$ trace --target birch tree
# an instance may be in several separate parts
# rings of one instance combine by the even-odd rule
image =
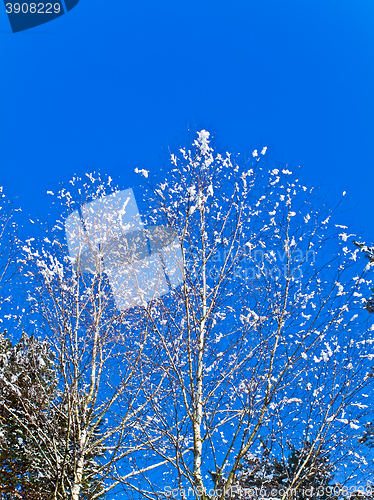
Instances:
[[[14,216],[14,209],[11,203],[5,196],[4,191],[2,186],[0,186],[0,307],[1,313],[0,322],[3,323],[6,315],[9,317],[14,316],[15,311],[12,311],[11,303],[14,296],[14,290],[11,288],[14,283],[14,279],[20,271],[20,261],[18,254],[20,246],[17,231],[17,227]]]
[[[206,498],[226,496],[234,482],[241,460],[248,454],[260,450],[264,439],[281,453],[287,445],[306,450],[305,459],[299,462],[289,486],[296,489],[304,480],[307,464],[324,449],[346,478],[355,478],[367,462],[355,449],[370,403],[373,375],[373,329],[363,308],[370,280],[370,261],[365,268],[356,262],[358,250],[352,244],[352,237],[337,206],[329,209],[319,193],[302,185],[288,167],[266,166],[266,148],[254,151],[249,159],[218,153],[211,146],[208,132],[201,130],[196,140],[170,156],[171,165],[163,179],[145,193],[149,205],[148,224],[165,224],[179,234],[179,248],[174,261],[183,275],[183,283],[169,294],[159,298],[153,309],[148,309],[148,332],[159,344],[157,367],[162,365],[165,375],[161,398],[152,400],[155,430],[139,442],[166,463],[156,474],[145,473],[141,494],[150,499],[168,496]],[[283,492],[281,499],[290,498],[290,492]],[[156,432],[160,438],[153,441]]]
[[[123,248],[113,246],[109,216],[118,230],[119,219],[130,209],[126,199],[114,214],[108,208],[105,228],[102,222],[105,200],[114,200],[118,192],[111,184],[89,175],[86,182],[75,179],[72,183],[76,198],[64,188],[59,192],[58,199],[62,204],[61,215],[54,228],[48,231],[41,227],[23,248],[25,259],[25,276],[29,284],[28,300],[33,310],[33,322],[35,330],[49,340],[60,372],[59,389],[61,394],[54,411],[65,427],[58,446],[46,436],[36,433],[48,450],[49,465],[55,476],[54,498],[71,500],[101,498],[121,485],[121,481],[131,482],[147,470],[155,468],[160,461],[145,452],[138,435],[149,430],[153,413],[149,402],[156,400],[164,375],[151,361],[153,354],[153,345],[147,334],[147,304],[122,310],[115,301],[124,299],[114,295],[108,277],[109,269],[102,264],[112,259],[122,261]],[[87,209],[86,218],[82,227],[79,212]],[[137,255],[135,250],[131,255],[136,262],[140,259]],[[140,457],[142,462],[140,469],[135,465]]]
[[[288,167],[266,165],[266,148],[254,151],[249,159],[216,152],[211,146],[209,133],[202,129],[191,143],[170,156],[171,165],[164,178],[144,191],[142,217],[130,196],[96,175],[88,175],[86,181],[75,179],[57,195],[64,208],[53,230],[41,230],[24,247],[26,276],[35,332],[48,338],[56,357],[61,376],[59,400],[54,407],[63,428],[61,446],[36,433],[46,447],[55,481],[54,499],[93,499],[125,489],[128,495],[154,500],[172,495],[184,499],[190,496],[203,500],[228,497],[244,457],[262,453],[265,446],[281,457],[291,448],[302,451],[287,489],[278,498],[286,499],[305,482],[309,472],[325,452],[339,471],[339,480],[362,479],[368,459],[355,448],[369,414],[373,375],[373,330],[365,307],[370,286],[371,261],[363,268],[338,206],[330,210],[319,193],[302,185]],[[130,223],[123,219],[124,214],[133,214]],[[148,171],[135,170],[148,179]],[[112,216],[113,200],[119,203]]]

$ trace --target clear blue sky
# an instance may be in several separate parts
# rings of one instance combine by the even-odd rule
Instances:
[[[31,217],[45,217],[51,202],[45,191],[55,190],[60,181],[68,181],[73,174],[99,169],[121,179],[123,187],[131,187],[133,168],[159,168],[161,154],[182,140],[189,125],[211,130],[219,145],[244,153],[266,145],[272,158],[303,167],[303,176],[308,184],[324,184],[333,203],[345,189],[355,210],[349,217],[364,227],[366,237],[374,242],[374,223],[371,209],[374,174],[374,0],[286,0],[281,2],[274,0],[206,0],[172,1],[80,0],[79,4],[67,14],[50,23],[13,35],[4,8],[0,6],[1,109],[0,120],[0,179],[10,197],[18,196],[18,202]]]

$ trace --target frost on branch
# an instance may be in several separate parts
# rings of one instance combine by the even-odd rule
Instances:
[[[341,231],[341,221],[319,198],[319,194],[301,184],[290,168],[267,167],[256,149],[250,159],[243,160],[229,153],[215,152],[209,134],[203,129],[192,143],[171,154],[169,171],[152,191],[146,191],[144,197],[149,204],[147,223],[168,225],[179,235],[183,264],[183,285],[161,299],[160,306],[152,311],[152,330],[160,345],[159,360],[172,388],[172,397],[160,403],[159,416],[170,431],[162,439],[162,457],[168,457],[169,463],[162,468],[169,485],[172,477],[175,486],[190,482],[198,489],[212,487],[212,483],[229,486],[233,482],[238,465],[245,454],[254,452],[262,441],[266,441],[277,457],[286,452],[285,442],[297,449],[310,449],[317,457],[322,447],[337,469],[348,476],[355,466],[365,469],[365,459],[357,458],[351,468],[346,468],[341,458],[348,449],[353,449],[365,418],[364,389],[374,379],[363,375],[372,372],[372,332],[363,307],[363,298],[370,285],[369,269],[364,269],[356,259],[357,253],[352,244],[352,231]]]
[[[47,332],[67,376],[62,387],[69,409],[68,418],[75,429],[73,499],[79,498],[89,451],[99,442],[104,486],[122,485],[156,500],[166,497],[164,486],[177,487],[181,495],[192,486],[196,498],[206,499],[202,491],[223,485],[222,500],[235,480],[244,457],[260,456],[264,448],[287,464],[290,449],[307,459],[297,462],[289,479],[291,487],[308,472],[303,465],[326,455],[342,480],[359,473],[363,479],[368,469],[365,449],[356,450],[369,410],[368,395],[372,389],[374,330],[363,307],[370,285],[370,267],[362,266],[352,241],[354,231],[341,225],[345,223],[320,200],[317,192],[300,184],[291,168],[266,165],[263,152],[247,159],[214,149],[209,133],[203,130],[186,146],[171,154],[168,172],[153,188],[143,188],[142,221],[145,227],[165,227],[174,235],[179,273],[178,285],[144,302],[139,301],[121,310],[113,292],[112,278],[105,265],[107,238],[101,234],[94,253],[81,266],[71,254],[63,233],[66,220],[80,207],[93,207],[122,190],[90,173],[86,181],[74,180],[73,191],[62,190],[58,195],[67,208],[54,229],[40,241],[30,241],[24,249],[30,281],[30,299],[40,328]],[[91,230],[89,216],[79,214],[82,231]],[[100,437],[89,434],[94,427]],[[98,425],[106,419],[103,430]]]

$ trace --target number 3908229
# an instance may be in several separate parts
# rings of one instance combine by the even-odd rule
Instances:
[[[59,3],[51,4],[53,3],[33,3],[29,4],[25,3],[6,3],[6,11],[8,14],[13,13],[42,13],[51,14],[60,12],[61,7]]]

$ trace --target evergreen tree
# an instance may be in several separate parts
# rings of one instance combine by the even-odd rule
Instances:
[[[39,438],[40,434],[45,432],[47,425],[51,418],[52,404],[57,392],[57,377],[55,367],[47,344],[24,334],[22,338],[14,347],[5,334],[0,334],[0,387],[1,391],[0,402],[0,492],[4,499],[24,498],[44,500],[52,496],[54,478],[49,475],[50,469],[44,443]]]
[[[266,447],[261,455],[255,454],[247,454],[243,459],[234,482],[226,496],[238,500],[244,498],[258,498],[262,497],[287,498],[295,500],[301,500],[305,498],[317,498],[323,500],[332,498],[331,491],[326,489],[333,479],[333,468],[326,453],[315,453],[308,442],[302,449],[291,447],[289,455],[280,459],[271,455]],[[223,479],[217,484],[216,477],[211,474],[219,491],[224,485]]]
[[[6,333],[0,336],[0,498],[6,500],[18,498],[29,500],[69,499],[71,493],[66,485],[73,477],[74,472],[71,461],[74,439],[65,413],[66,399],[59,389],[59,372],[48,342],[39,340],[24,334],[19,342],[13,346]],[[102,490],[102,485],[96,473],[100,453],[90,453],[87,458],[88,464],[82,483],[82,498],[86,499]]]
[[[368,422],[365,426],[366,429],[363,435],[360,440],[360,443],[363,443],[372,448],[374,448],[374,423],[372,422]]]
[[[312,450],[309,443],[304,448],[300,449],[293,448],[287,462],[286,470],[287,476],[285,482],[287,487],[296,488],[296,495],[291,498],[300,499],[305,497],[304,491],[314,489],[311,491],[318,492],[318,499],[324,499],[331,498],[331,493],[327,493],[327,488],[333,478],[333,468],[330,463],[329,458],[324,452],[317,453]]]
[[[364,252],[365,257],[369,260],[369,262],[374,264],[374,247],[367,247],[365,244],[354,241],[352,242],[363,252]],[[364,306],[370,314],[374,312],[374,288],[371,289],[372,294],[370,298],[366,300],[365,306]]]

